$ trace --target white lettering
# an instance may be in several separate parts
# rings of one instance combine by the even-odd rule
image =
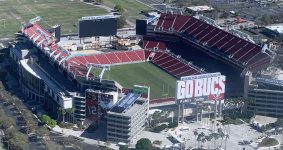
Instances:
[[[186,84],[184,83],[187,81],[177,81],[177,99],[184,99],[185,97]]]
[[[194,87],[193,80],[187,80],[186,83],[186,90],[185,97],[188,98],[192,98],[193,96],[193,91],[194,93],[193,89]]]
[[[221,89],[219,93],[225,93],[225,87],[226,77],[224,76],[220,76],[219,79],[220,77],[219,81],[219,85]]]
[[[197,97],[202,96],[203,88],[202,90],[203,83],[203,79],[196,79],[195,82],[195,87],[194,96]]]
[[[196,77],[201,77],[199,76],[193,76],[188,80],[183,80],[177,81],[177,89],[176,98],[179,99],[190,99],[197,100],[195,99],[204,96],[215,95],[224,94],[225,92],[225,87],[226,77],[222,75],[216,76],[214,76],[218,74],[216,73],[211,75],[209,74],[205,75],[201,76],[204,78],[193,78]],[[188,78],[190,77],[185,77]]]
[[[210,95],[211,87],[211,78],[205,78],[203,84],[203,96],[207,96]]]
[[[218,94],[218,88],[215,88],[215,85],[218,84],[218,77],[213,77],[211,83],[211,94],[214,94],[212,95],[217,94]]]

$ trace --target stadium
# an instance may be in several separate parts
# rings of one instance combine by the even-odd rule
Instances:
[[[174,101],[176,80],[177,76],[194,74],[198,74],[202,72],[199,68],[189,63],[175,55],[167,51],[153,51],[140,48],[136,50],[122,51],[113,50],[105,48],[103,49],[95,48],[101,46],[101,43],[89,43],[84,40],[84,44],[80,44],[79,40],[73,40],[69,39],[65,40],[61,39],[49,31],[40,26],[38,18],[34,18],[28,23],[22,26],[21,32],[16,34],[17,44],[11,50],[10,56],[19,64],[20,76],[20,80],[23,86],[24,92],[27,96],[35,100],[44,104],[46,109],[56,116],[58,108],[62,107],[66,109],[75,107],[75,114],[73,119],[83,121],[85,118],[85,113],[86,107],[81,107],[84,103],[87,89],[102,90],[105,92],[114,91],[118,91],[118,93],[126,93],[132,90],[134,85],[141,85],[151,87],[150,99]],[[85,51],[72,51],[72,49],[87,49],[86,46],[91,48]],[[180,68],[173,68],[176,62]]]
[[[71,121],[83,121],[87,119],[86,92],[87,89],[99,90],[105,93],[114,91],[120,94],[131,92],[135,85],[140,85],[150,87],[150,103],[175,102],[176,81],[185,76],[195,75],[207,73],[220,72],[227,76],[226,85],[226,97],[230,97],[243,96],[244,89],[244,78],[242,77],[247,71],[256,72],[269,65],[275,56],[275,54],[265,46],[260,46],[238,33],[225,31],[219,27],[211,20],[202,16],[195,17],[168,13],[162,13],[155,25],[146,25],[147,33],[141,36],[140,48],[125,50],[117,50],[105,45],[112,45],[113,41],[102,42],[87,35],[81,39],[84,34],[80,32],[76,42],[69,38],[65,41],[61,39],[55,33],[40,26],[38,19],[34,19],[23,25],[16,38],[18,42],[11,50],[10,56],[19,64],[20,70],[25,70],[26,74],[20,73],[20,79],[27,95],[31,98],[39,101],[44,104],[46,107],[56,117],[59,106],[65,109],[74,108],[74,115],[68,114]],[[106,36],[114,37],[118,29],[114,29],[106,32],[99,31],[101,35]],[[40,84],[40,86],[23,82],[36,79],[28,76],[35,76],[39,81],[35,84]],[[108,24],[107,28],[118,28]],[[97,27],[103,29],[103,25],[99,24]],[[107,48],[102,48],[102,44]],[[86,47],[91,47],[87,51]],[[22,50],[29,49],[27,52]],[[110,17],[102,18],[106,19]]]

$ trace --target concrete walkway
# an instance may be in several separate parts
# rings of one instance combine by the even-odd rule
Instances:
[[[67,129],[61,128],[57,125],[52,130],[55,132],[63,134],[65,136],[73,136],[78,137],[84,140],[83,142],[87,143],[88,144],[100,146],[105,146],[105,142],[103,141],[96,140],[89,138],[84,137],[80,136],[86,131],[75,131],[71,129]],[[116,144],[112,144],[112,143],[107,147],[114,149],[114,150],[118,150],[119,148]]]

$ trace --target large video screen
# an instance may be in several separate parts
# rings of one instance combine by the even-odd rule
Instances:
[[[144,20],[136,19],[136,34],[139,35],[146,35],[147,31],[147,20]]]
[[[86,118],[88,118],[90,120],[94,120],[98,119],[98,93],[94,91],[86,91]]]
[[[225,88],[226,77],[225,76],[220,74],[221,73],[210,73],[212,74],[207,74],[197,75],[191,76],[181,77],[181,80],[177,81],[177,89],[176,98],[177,100],[196,101],[219,100],[224,100]]]
[[[97,117],[101,117],[104,118],[107,113],[114,104],[114,96],[110,94],[105,93],[101,93],[100,91],[87,90],[86,93],[86,118],[88,118],[90,120],[95,120],[99,118]],[[99,96],[100,94],[100,98],[99,100]]]
[[[106,18],[108,19],[103,19],[85,20],[80,20],[79,23],[79,37],[82,38],[86,37],[103,36],[109,36],[116,35],[117,33],[117,19],[115,18]]]

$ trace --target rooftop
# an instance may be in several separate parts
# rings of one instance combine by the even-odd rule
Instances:
[[[189,9],[193,11],[210,11],[215,9],[213,8],[205,5],[203,6],[195,6],[187,7],[187,9]]]
[[[130,115],[134,113],[135,113],[135,111],[139,109],[140,106],[141,108],[141,105],[135,104],[138,99],[139,99],[141,95],[140,94],[130,93],[128,94],[123,97],[114,105],[110,111],[110,112],[117,113],[125,113],[126,115]]]

